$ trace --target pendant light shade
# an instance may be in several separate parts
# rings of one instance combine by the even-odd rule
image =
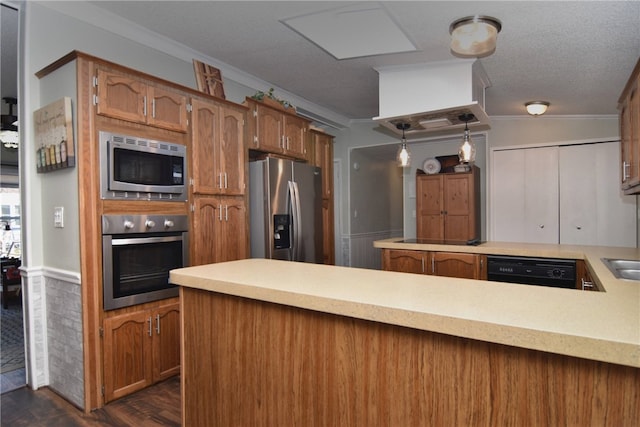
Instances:
[[[468,122],[475,117],[471,114],[464,114],[459,117],[460,120],[465,122],[465,128],[464,132],[463,141],[458,151],[459,161],[462,164],[471,164],[475,162],[476,149],[475,145],[471,139],[470,134],[468,127]]]
[[[450,46],[452,53],[456,56],[465,58],[474,57],[485,57],[490,55],[495,51],[496,47],[497,35],[501,29],[501,23],[498,19],[488,16],[476,15],[462,18],[455,21],[450,25],[451,42]]]
[[[398,166],[405,168],[410,166],[411,162],[411,155],[407,147],[407,142],[405,136],[405,130],[410,128],[410,124],[406,123],[400,123],[396,125],[397,129],[402,130],[402,137],[401,144],[398,150],[396,157],[397,163],[398,161]]]

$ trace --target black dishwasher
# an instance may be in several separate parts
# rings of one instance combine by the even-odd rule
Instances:
[[[540,258],[528,257],[506,256],[497,256],[489,255],[487,258],[487,268],[488,280],[493,281],[554,287],[576,289],[576,261],[571,259]]]

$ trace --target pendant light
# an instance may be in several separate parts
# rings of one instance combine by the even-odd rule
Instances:
[[[405,130],[410,128],[410,123],[399,123],[395,126],[398,130],[402,130],[402,136],[401,145],[398,150],[397,154],[396,159],[398,163],[398,166],[405,168],[410,166],[411,155],[407,147],[407,142],[405,136]]]
[[[468,122],[476,117],[472,113],[467,113],[459,116],[460,120],[465,122],[465,128],[464,132],[463,141],[460,147],[458,152],[459,160],[461,164],[470,164],[474,163],[476,151],[475,146],[470,137],[470,132],[468,126]]]

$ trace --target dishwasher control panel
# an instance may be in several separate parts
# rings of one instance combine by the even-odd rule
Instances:
[[[525,257],[507,256],[493,256],[491,255],[487,257],[487,264],[488,280],[513,283],[530,284],[568,288],[575,288],[576,276],[576,260],[564,259]]]

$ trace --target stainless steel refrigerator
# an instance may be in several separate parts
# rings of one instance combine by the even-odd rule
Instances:
[[[251,257],[298,261],[314,263],[323,263],[322,240],[322,188],[321,169],[308,164],[277,158],[267,158],[250,163],[250,227]]]

